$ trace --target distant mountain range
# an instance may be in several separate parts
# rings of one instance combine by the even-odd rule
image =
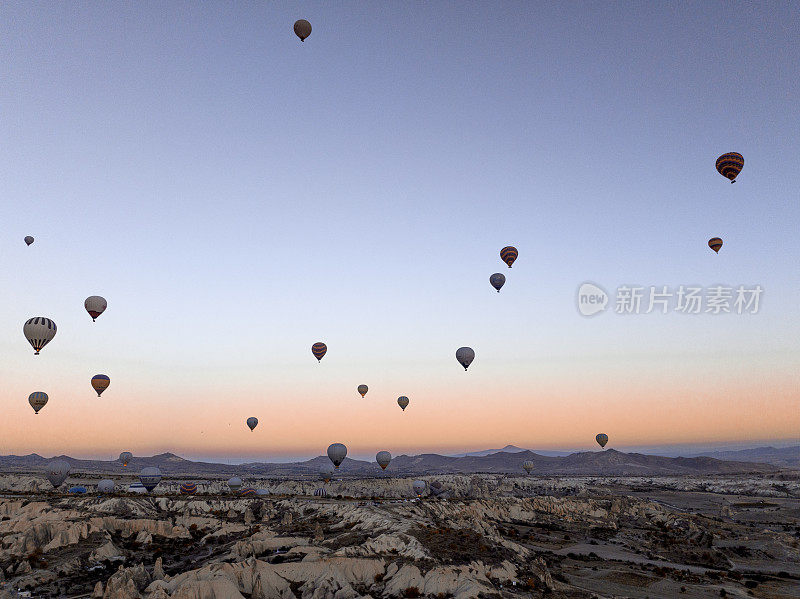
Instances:
[[[766,463],[785,468],[800,468],[800,446],[778,448],[767,446],[748,449],[720,451],[697,454],[699,456],[706,456],[722,460],[733,460],[760,463]]]
[[[514,447],[514,451],[496,451],[488,455],[472,455],[459,457],[425,454],[413,456],[401,455],[394,458],[386,472],[398,476],[455,473],[465,474],[482,473],[522,474],[522,462],[532,461],[534,475],[641,476],[678,475],[700,474],[768,473],[779,470],[777,466],[761,462],[723,460],[705,456],[689,457],[668,457],[621,452],[614,450],[575,453],[565,456],[546,456]],[[137,474],[143,467],[156,466],[167,476],[189,475],[211,477],[242,476],[317,477],[321,466],[331,464],[326,456],[320,456],[303,462],[287,463],[250,463],[238,465],[190,461],[170,453],[165,453],[150,457],[134,457],[125,469],[118,461],[82,460],[64,456],[49,459],[35,454],[23,456],[0,456],[0,472],[29,472],[42,470],[51,459],[63,459],[70,463],[74,471],[89,473]],[[363,476],[376,476],[382,473],[374,462],[347,458],[340,469],[342,475]]]
[[[512,445],[508,445],[501,449],[493,449],[457,454],[451,457],[481,457],[490,455],[496,453],[504,452],[509,453],[518,453],[528,451],[532,451]],[[549,450],[535,450],[535,453],[545,456],[566,456],[574,452],[567,451]]]

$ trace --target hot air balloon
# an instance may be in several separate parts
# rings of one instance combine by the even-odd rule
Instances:
[[[327,352],[327,348],[326,344],[321,342],[317,342],[312,345],[312,353],[318,360],[319,363],[321,360]]]
[[[504,275],[500,273],[495,273],[491,275],[489,280],[491,285],[496,289],[498,294],[505,283],[506,279]]]
[[[327,497],[328,493],[327,492],[324,488],[316,488],[314,492],[314,496],[317,497]]]
[[[87,491],[86,487],[82,486],[74,486],[70,488],[69,488],[67,492],[71,494],[85,494]]]
[[[473,349],[469,347],[460,347],[456,352],[456,358],[459,363],[463,366],[466,371],[469,366],[473,361],[475,357],[475,353]]]
[[[430,484],[430,489],[431,493],[435,496],[442,494],[445,490],[443,485],[440,481],[436,480]]]
[[[389,464],[392,458],[390,452],[386,451],[381,451],[376,454],[376,461],[384,471]]]
[[[162,474],[159,468],[155,467],[146,467],[141,470],[139,478],[142,485],[149,493],[158,485],[162,478]]]
[[[56,334],[57,328],[55,323],[51,319],[43,317],[34,317],[26,321],[23,328],[24,335],[35,351],[35,355],[39,355],[40,350],[52,340]]]
[[[94,389],[97,393],[99,398],[103,392],[110,384],[110,378],[106,375],[102,374],[98,374],[93,376],[91,380],[91,384]]]
[[[718,253],[721,248],[723,244],[723,240],[721,238],[715,237],[708,240],[708,246],[717,253]]]
[[[122,463],[123,467],[127,467],[128,464],[133,457],[132,453],[127,451],[125,451],[119,454],[119,461]]]
[[[518,251],[515,247],[511,246],[507,246],[502,248],[500,252],[500,257],[508,266],[510,269],[518,256]]]
[[[522,465],[523,469],[525,470],[527,474],[530,474],[531,472],[534,468],[534,464],[532,461],[528,460],[529,461],[524,461]]]
[[[327,455],[337,470],[341,464],[344,460],[347,453],[347,449],[345,445],[341,443],[334,443],[329,446],[327,450]]]
[[[427,485],[426,485],[425,481],[419,480],[415,480],[412,484],[413,491],[419,498],[425,490]]]
[[[94,321],[107,309],[107,302],[102,296],[89,296],[84,303],[85,308]]]
[[[243,482],[241,478],[237,477],[231,477],[227,482],[229,488],[233,493],[237,493],[243,486]]]
[[[270,490],[261,488],[256,490],[256,495],[259,496],[266,496],[270,495]]]
[[[34,410],[36,415],[47,403],[50,397],[45,392],[37,391],[29,395],[29,403]]]
[[[101,494],[112,494],[115,489],[115,485],[113,480],[108,479],[104,479],[99,481],[97,485],[97,492]]]
[[[409,404],[409,398],[405,396],[400,396],[397,401],[398,404],[401,408],[404,411]]]
[[[365,396],[368,391],[368,386],[364,384],[360,384],[357,389],[358,393],[363,397],[361,398],[365,397]]]
[[[326,483],[330,481],[334,473],[334,467],[328,464],[325,464],[320,468],[319,475],[322,480]]]
[[[185,495],[191,495],[196,493],[197,489],[197,485],[192,482],[185,482],[180,485],[180,494]]]
[[[34,238],[31,236],[26,236],[25,235],[24,240],[28,247],[29,246],[33,243],[34,243]]]
[[[254,429],[258,424],[258,419],[255,417],[248,417],[246,421],[247,426],[249,427],[252,432]]]
[[[255,488],[249,487],[244,487],[239,491],[239,495],[243,497],[255,496],[256,492]]]
[[[305,19],[300,19],[295,22],[293,27],[295,34],[299,37],[302,42],[310,36],[312,28],[311,24]]]
[[[64,483],[68,476],[71,470],[69,463],[63,460],[54,460],[47,464],[46,474],[47,478],[52,485],[56,489]]]
[[[599,445],[603,448],[605,447],[608,441],[608,437],[605,433],[601,433],[596,435],[596,440]]]
[[[716,163],[716,170],[723,176],[731,180],[731,184],[736,182],[736,178],[743,168],[744,163],[744,159],[741,154],[734,152],[730,152],[724,154],[717,158]]]

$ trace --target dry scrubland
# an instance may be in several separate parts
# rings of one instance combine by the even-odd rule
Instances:
[[[800,597],[800,482],[792,473],[769,477],[535,478],[488,475],[434,477],[447,489],[442,495],[409,502],[411,479],[377,478],[334,481],[326,486],[333,498],[308,497],[321,483],[308,481],[250,480],[245,483],[272,491],[270,496],[251,498],[226,497],[222,480],[201,487],[201,495],[185,498],[175,495],[179,480],[164,480],[153,496],[70,496],[50,493],[39,475],[0,476],[0,597],[15,597],[19,588],[35,597],[68,597],[218,599],[226,598],[278,599],[446,597],[652,597]],[[97,479],[71,477],[66,486],[80,482],[92,488]]]

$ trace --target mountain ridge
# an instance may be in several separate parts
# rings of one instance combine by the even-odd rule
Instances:
[[[533,463],[532,475],[644,476],[708,474],[761,473],[777,472],[780,467],[770,464],[758,462],[723,460],[708,456],[670,457],[623,452],[613,449],[577,452],[564,456],[546,456],[527,450],[508,452],[503,451],[477,456],[445,456],[433,453],[395,456],[385,472],[396,475],[412,475],[457,473],[462,474],[490,473],[503,474],[523,474],[522,463],[527,460]],[[321,466],[331,464],[326,456],[318,456],[309,460],[287,463],[254,462],[236,465],[188,460],[168,452],[152,456],[134,456],[125,468],[116,460],[87,460],[61,456],[49,459],[36,454],[24,456],[0,456],[0,472],[21,472],[44,469],[50,459],[62,459],[69,462],[74,471],[128,473],[135,476],[143,467],[156,466],[167,476],[186,474],[216,476],[251,475],[282,477],[317,477]],[[375,476],[383,473],[375,462],[346,458],[340,469],[341,475],[364,476]]]

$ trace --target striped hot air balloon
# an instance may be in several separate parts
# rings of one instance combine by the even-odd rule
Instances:
[[[245,487],[247,488],[242,488],[239,493],[240,496],[245,497],[254,496],[256,495],[256,491],[255,489],[250,487]]]
[[[734,152],[730,152],[722,155],[716,160],[716,170],[723,176],[731,180],[731,184],[736,182],[736,178],[743,168],[744,163],[744,159],[741,154]]]
[[[180,485],[180,495],[189,495],[197,493],[197,485],[192,482],[185,482]]]
[[[313,344],[311,350],[313,355],[317,358],[320,363],[327,351],[326,343],[318,342]]]
[[[328,493],[327,492],[324,488],[316,488],[314,492],[314,496],[319,497],[327,497]]]
[[[608,435],[603,433],[600,433],[596,435],[596,440],[599,445],[603,448],[605,447],[608,441]]]
[[[41,349],[53,339],[57,331],[56,325],[51,319],[44,317],[35,317],[27,320],[23,328],[23,333],[35,351],[35,355],[39,355]]]
[[[103,392],[110,384],[110,378],[106,375],[102,374],[98,374],[93,376],[91,380],[91,384],[94,389],[97,393],[99,398]]]
[[[29,394],[29,403],[34,410],[36,415],[47,403],[49,398],[47,393],[39,391]]]
[[[718,253],[721,248],[723,243],[722,239],[718,237],[713,237],[708,242],[708,246],[717,253]]]
[[[357,388],[358,393],[364,398],[368,391],[368,386],[364,384],[360,384]]]
[[[508,266],[510,269],[518,256],[518,251],[515,247],[511,246],[507,246],[502,248],[500,252],[500,257]]]

